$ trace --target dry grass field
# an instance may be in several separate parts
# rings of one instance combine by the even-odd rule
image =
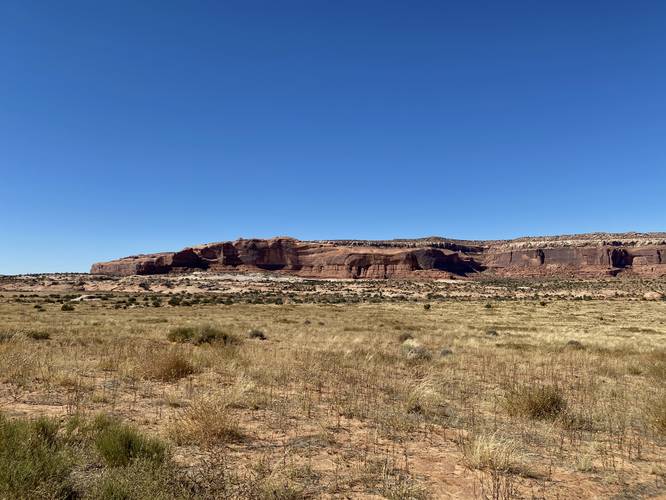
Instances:
[[[580,283],[548,285],[546,294],[523,293],[517,284],[511,292],[455,294],[456,284],[445,284],[450,293],[421,290],[399,300],[366,290],[363,298],[336,283],[335,300],[317,301],[316,285],[292,285],[289,290],[270,289],[269,305],[257,291],[249,301],[204,291],[196,295],[165,296],[144,286],[133,292],[104,291],[88,301],[68,302],[84,292],[4,292],[0,297],[0,498],[246,498],[251,499],[362,498],[418,499],[435,498],[666,498],[666,301],[641,301],[642,284],[634,284],[637,293],[592,294],[580,301]],[[607,286],[590,282],[591,291]]]

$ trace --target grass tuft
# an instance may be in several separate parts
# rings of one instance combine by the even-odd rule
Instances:
[[[157,351],[150,363],[145,366],[144,371],[145,378],[167,382],[172,382],[196,373],[195,368],[188,358],[182,353],[176,349]]]
[[[515,442],[509,439],[500,437],[496,434],[481,434],[475,436],[467,443],[463,447],[464,461],[469,468],[515,474],[526,474],[527,468]]]
[[[566,408],[567,404],[558,387],[552,386],[522,386],[514,389],[509,392],[506,397],[506,405],[509,415],[514,416],[521,416],[539,420],[553,418],[561,414]]]
[[[251,329],[248,333],[248,338],[252,339],[267,340],[267,337],[263,331],[256,329]]]
[[[196,400],[178,417],[173,422],[170,429],[172,438],[179,444],[197,444],[201,446],[212,446],[240,440],[242,436],[236,420],[231,416],[229,408],[230,402],[219,396],[203,397]]]
[[[585,346],[580,342],[576,340],[570,340],[565,344],[565,348],[572,350],[584,350]]]
[[[0,498],[69,498],[73,496],[73,490],[70,480],[73,461],[71,454],[65,449],[57,438],[58,425],[56,421],[45,418],[35,420],[21,419],[8,419],[0,414]]]
[[[666,436],[666,395],[657,400],[652,402],[647,409],[647,413],[655,430],[660,434]]]
[[[181,326],[171,329],[167,335],[169,341],[181,343],[189,343],[198,345],[216,342],[220,342],[225,345],[236,345],[241,343],[241,339],[236,335],[226,332],[215,326],[211,325],[197,325],[193,326]]]
[[[16,337],[15,333],[13,332],[2,331],[1,333],[0,331],[0,343],[8,343],[14,340]]]
[[[39,341],[46,340],[50,339],[50,335],[48,332],[40,330],[32,330],[27,332],[26,331],[26,336],[31,339],[34,340]]]
[[[402,343],[402,351],[405,357],[409,360],[418,362],[423,361],[427,361],[432,359],[432,354],[429,349],[415,341],[410,338]]]
[[[166,445],[158,439],[147,437],[128,425],[113,421],[109,421],[104,424],[95,439],[95,447],[107,465],[114,467],[125,466],[136,460],[146,461],[155,464],[162,464],[165,460],[167,453]]]

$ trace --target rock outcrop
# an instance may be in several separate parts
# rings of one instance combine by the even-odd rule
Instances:
[[[514,240],[495,242],[489,242],[484,253],[483,262],[487,269],[492,270],[501,275],[537,276],[552,275],[564,275],[581,277],[625,274],[645,276],[666,276],[666,234],[662,233],[641,234],[637,233],[614,234],[598,233],[600,234],[531,238],[522,238]]]
[[[420,271],[428,271],[441,277],[453,274],[462,275],[482,270],[478,262],[462,253],[442,248],[420,247],[409,248],[397,247],[343,246],[333,243],[303,242],[290,238],[276,238],[267,240],[255,239],[241,239],[234,242],[215,243],[187,248],[178,252],[132,256],[113,261],[93,264],[91,274],[125,275],[150,274],[204,270],[220,272],[229,271],[283,271],[305,276],[336,278],[372,278],[409,277]]]
[[[240,239],[234,242],[220,242],[186,248],[177,252],[132,256],[108,262],[93,264],[91,274],[124,275],[137,275],[188,272],[199,270],[218,272],[239,271],[267,271],[291,273],[301,276],[329,278],[369,278],[378,279],[393,278],[466,276],[481,272],[507,276],[614,276],[620,274],[647,276],[666,276],[666,234],[640,234],[628,233],[620,235],[599,234],[493,241],[471,241],[451,240],[435,237],[411,240],[371,241],[348,240],[342,241],[302,241],[285,237],[269,239]]]

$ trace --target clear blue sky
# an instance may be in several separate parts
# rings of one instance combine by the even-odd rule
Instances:
[[[90,263],[136,253],[178,249],[191,244],[255,236],[289,235],[303,239],[415,237],[433,235],[478,239],[595,231],[666,231],[666,1],[407,1],[379,0],[97,1],[1,0],[0,9],[0,273],[88,270]]]

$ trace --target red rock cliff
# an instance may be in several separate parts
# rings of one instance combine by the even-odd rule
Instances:
[[[535,276],[558,275],[596,276],[624,274],[635,274],[643,276],[666,276],[666,234],[632,234],[618,235],[599,234],[478,242],[447,240],[437,237],[413,240],[371,241],[326,241],[304,242],[285,237],[269,239],[241,239],[234,242],[221,242],[187,248],[177,252],[134,256],[92,265],[91,273],[114,275],[154,274],[200,270],[217,271],[281,271],[303,276],[334,278],[371,278],[380,279],[396,277],[467,275],[483,272],[509,276]]]
[[[223,271],[283,271],[305,276],[337,278],[373,278],[408,277],[418,271],[430,271],[434,273],[462,275],[480,270],[479,263],[459,252],[436,248],[419,248],[356,246],[341,246],[333,243],[303,242],[290,238],[276,238],[267,240],[253,239],[211,244],[187,248],[178,252],[126,257],[113,261],[93,264],[91,273],[115,275],[155,274],[196,270]]]

